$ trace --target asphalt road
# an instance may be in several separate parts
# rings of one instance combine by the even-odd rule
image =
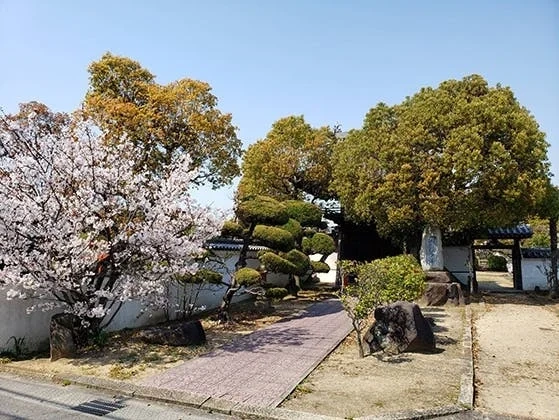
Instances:
[[[106,393],[102,391],[78,386],[46,383],[2,373],[0,377],[0,419],[54,419],[58,420],[104,418],[102,419],[167,420],[179,420],[232,419],[232,417],[218,414],[214,414],[186,407],[143,400]]]

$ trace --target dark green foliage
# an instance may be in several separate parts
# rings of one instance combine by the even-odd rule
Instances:
[[[238,204],[236,211],[236,215],[241,222],[247,225],[254,223],[258,224],[277,225],[282,225],[288,222],[289,216],[284,205],[276,200],[269,197],[261,196],[256,196],[256,197],[244,200]]]
[[[286,259],[281,257],[273,252],[267,252],[261,256],[260,255],[260,260],[269,271],[279,273],[291,274],[295,272],[296,268],[294,264]]]
[[[328,273],[330,270],[330,268],[328,264],[324,262],[320,261],[311,261],[312,268],[314,272],[319,273]]]
[[[228,221],[225,221],[223,226],[221,230],[221,235],[225,237],[242,237],[243,231],[243,227],[239,224],[236,222],[230,220],[226,220]]]
[[[282,251],[287,251],[291,249],[295,246],[295,242],[291,233],[281,228],[271,226],[257,225],[253,234],[253,239],[259,243],[270,248]]]
[[[261,274],[256,270],[248,267],[244,267],[239,269],[235,274],[235,279],[238,284],[242,286],[251,286],[260,283],[261,279]]]
[[[295,270],[293,274],[301,276],[307,273],[311,269],[311,265],[309,257],[301,251],[294,249],[283,255],[289,261],[295,266]]]
[[[498,255],[491,254],[487,259],[488,270],[491,271],[507,271],[507,261],[505,257]]]
[[[335,251],[336,249],[334,241],[330,236],[324,233],[319,232],[314,235],[311,239],[310,243],[312,252],[313,253],[324,255],[329,255]]]
[[[178,277],[177,275],[176,280],[182,283],[200,284],[202,283],[221,284],[223,275],[213,270],[202,268],[194,274],[189,274]]]
[[[322,210],[314,204],[308,202],[296,200],[289,200],[284,202],[289,217],[294,219],[298,221],[303,226],[320,226],[322,219]]]
[[[278,300],[282,299],[289,294],[288,290],[286,288],[278,287],[271,287],[273,288],[268,288],[266,291],[266,297],[270,299]]]
[[[297,220],[290,218],[287,223],[279,227],[291,233],[296,243],[300,243],[301,240],[303,236],[303,231],[301,225]]]

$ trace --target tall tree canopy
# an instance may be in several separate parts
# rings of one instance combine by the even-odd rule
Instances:
[[[217,98],[212,94],[210,85],[204,82],[186,78],[164,85],[156,83],[154,75],[134,60],[106,53],[99,61],[94,62],[89,66],[90,86],[85,101],[85,113],[111,134],[113,141],[120,141],[125,138],[142,147],[144,151],[139,164],[147,163],[155,171],[161,170],[177,153],[186,152],[190,155],[193,167],[199,170],[195,181],[197,183],[209,182],[216,188],[230,183],[235,176],[239,175],[238,159],[241,155],[241,143],[236,134],[236,129],[232,124],[231,114],[223,113],[217,108]]]
[[[305,121],[303,116],[290,116],[276,121],[265,138],[250,146],[245,155],[242,167],[243,176],[239,185],[239,195],[243,197],[254,195],[266,195],[280,200],[291,199],[301,199],[308,195],[313,198],[328,199],[332,197],[328,189],[331,172],[331,154],[336,140],[335,131],[329,127],[313,128]]]
[[[369,221],[374,218],[381,233],[404,237],[428,224],[455,230],[465,230],[510,224],[523,220],[533,209],[544,192],[548,177],[547,145],[544,134],[531,114],[519,104],[510,88],[500,86],[490,87],[481,76],[472,75],[460,80],[451,80],[441,83],[438,88],[423,88],[415,95],[394,106],[379,104],[367,113],[362,129],[353,131],[335,147],[332,189],[339,197],[349,216],[356,220]]]

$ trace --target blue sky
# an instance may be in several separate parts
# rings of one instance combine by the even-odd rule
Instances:
[[[314,126],[341,124],[344,130],[360,127],[368,109],[381,101],[391,104],[398,103],[424,86],[435,86],[442,81],[474,73],[481,74],[492,84],[499,82],[512,88],[520,102],[532,112],[551,144],[549,155],[553,172],[559,174],[559,0],[464,1],[286,0],[126,1],[0,0],[0,105],[6,113],[15,111],[19,103],[34,100],[41,101],[57,111],[70,111],[79,106],[88,86],[87,66],[107,51],[135,59],[157,76],[157,82],[166,83],[186,76],[211,83],[222,111],[231,112],[245,146],[265,136],[274,121],[284,116],[302,114]],[[230,207],[233,192],[231,188],[216,192],[202,191],[196,195],[201,201],[223,208]]]

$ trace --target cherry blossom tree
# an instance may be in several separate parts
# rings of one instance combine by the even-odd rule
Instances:
[[[202,247],[208,239],[218,234],[222,221],[221,215],[194,202],[188,193],[197,172],[191,170],[189,157],[185,154],[174,155],[164,171],[156,174],[138,167],[137,158],[141,153],[140,147],[126,141],[109,145],[100,129],[89,121],[70,115],[53,113],[43,104],[32,103],[22,106],[19,114],[12,116],[0,116],[0,279],[9,298],[33,299],[28,311],[36,309],[48,310],[59,307],[79,318],[83,327],[94,333],[109,324],[124,302],[132,299],[141,301],[146,309],[161,307],[166,303],[166,286],[177,277],[195,273],[198,269],[195,259],[203,252]]]

